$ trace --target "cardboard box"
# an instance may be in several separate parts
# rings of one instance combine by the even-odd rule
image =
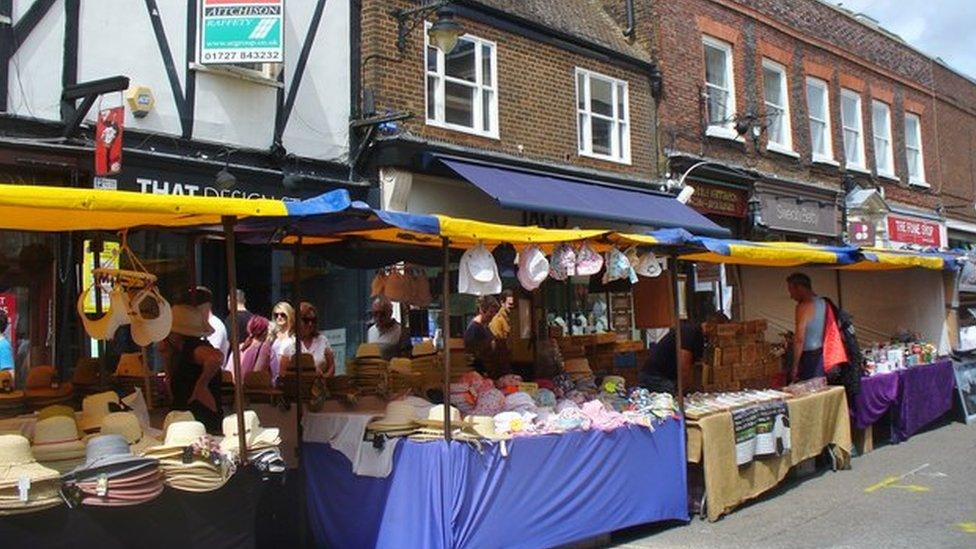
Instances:
[[[753,343],[749,343],[741,346],[741,362],[750,364],[759,362],[759,350],[757,344]]]
[[[741,360],[740,346],[721,347],[721,364],[724,366],[730,366],[739,363]]]

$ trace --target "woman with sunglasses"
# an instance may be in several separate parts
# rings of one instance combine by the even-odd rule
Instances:
[[[316,372],[327,377],[333,376],[335,372],[335,360],[334,353],[326,337],[318,332],[317,317],[317,310],[311,303],[301,302],[299,312],[300,321],[298,331],[300,337],[302,352],[310,354],[314,360]]]
[[[271,355],[270,364],[273,380],[276,381],[281,373],[289,368],[295,351],[294,339],[295,335],[295,315],[293,307],[287,302],[279,302],[274,307],[272,311],[271,346]]]

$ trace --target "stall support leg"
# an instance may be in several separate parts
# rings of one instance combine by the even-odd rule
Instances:
[[[444,348],[443,382],[444,430],[444,439],[449,442],[452,437],[451,432],[450,404],[450,368],[451,360],[450,337],[450,302],[449,298],[450,290],[450,243],[448,238],[442,237],[443,258],[442,269],[443,277],[442,298],[443,302],[442,311],[442,336]]]
[[[684,413],[684,382],[681,364],[682,339],[680,311],[680,300],[678,279],[679,263],[678,259],[675,254],[670,257],[671,270],[670,268],[673,304],[673,329],[675,332],[675,342],[676,350],[675,355],[677,363],[676,390],[676,396],[679,409],[682,414]]]
[[[295,452],[298,465],[298,533],[299,547],[306,547],[306,512],[305,473],[301,458],[302,454],[303,434],[302,417],[303,413],[302,386],[302,376],[298,366],[298,361],[301,350],[301,345],[298,333],[298,326],[295,326],[295,348],[292,367],[296,374],[296,389],[298,397],[296,405],[296,424],[297,440]],[[300,321],[300,306],[302,298],[301,289],[301,267],[303,239],[299,234],[294,249],[294,264],[293,297],[296,320]]]
[[[237,298],[236,289],[237,285],[236,270],[236,244],[234,230],[235,218],[225,215],[222,219],[225,236],[225,250],[227,270],[227,279],[231,311],[230,318],[230,347],[233,363],[234,385],[234,405],[237,422],[241,464],[245,465],[247,461],[247,448],[243,409],[243,383],[241,372],[239,337],[239,328],[236,315],[237,305]]]

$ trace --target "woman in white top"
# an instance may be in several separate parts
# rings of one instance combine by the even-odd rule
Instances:
[[[298,333],[300,337],[302,352],[312,355],[317,373],[321,374],[327,377],[333,376],[335,372],[335,360],[334,353],[326,337],[319,333],[317,323],[317,310],[313,305],[307,302],[301,302],[300,308]]]
[[[295,313],[293,307],[287,302],[278,302],[272,310],[272,326],[270,338],[272,342],[270,364],[273,379],[277,380],[280,374],[290,367],[295,350]]]

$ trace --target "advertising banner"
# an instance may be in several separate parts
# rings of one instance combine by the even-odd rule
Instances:
[[[120,106],[99,111],[96,125],[95,140],[95,176],[102,176],[118,174],[122,171],[122,147],[124,123],[124,107]]]
[[[889,214],[887,220],[889,240],[896,243],[920,245],[920,246],[938,248],[942,246],[941,229],[940,224],[936,222],[893,215]]]
[[[284,0],[202,0],[201,5],[198,62],[202,64],[279,63],[284,62],[283,39],[283,20]]]

